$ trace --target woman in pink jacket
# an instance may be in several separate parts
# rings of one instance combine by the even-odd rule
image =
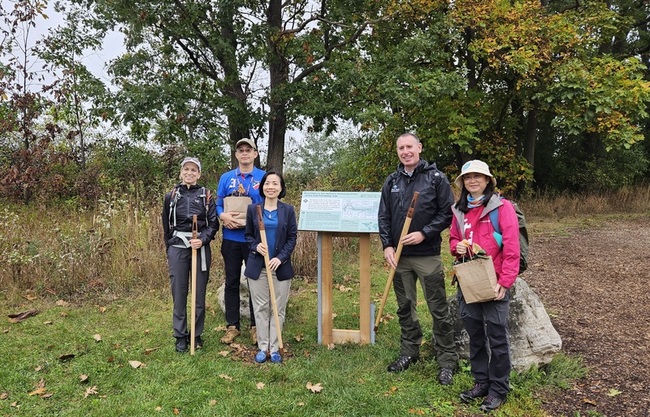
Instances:
[[[519,269],[519,229],[517,216],[512,203],[495,193],[496,181],[492,175],[487,164],[479,160],[473,160],[464,164],[460,174],[454,182],[462,191],[458,202],[451,208],[454,215],[450,229],[450,248],[453,255],[460,259],[467,256],[468,245],[477,244],[492,257],[497,277],[497,283],[494,289],[496,300],[485,302],[466,304],[459,286],[458,292],[459,310],[470,339],[470,360],[474,386],[460,394],[461,401],[469,402],[482,397],[481,411],[488,412],[497,409],[506,399],[509,389],[509,375],[511,367],[508,329],[509,289],[515,282]],[[495,232],[489,213],[493,210],[498,210],[498,221],[501,234]]]

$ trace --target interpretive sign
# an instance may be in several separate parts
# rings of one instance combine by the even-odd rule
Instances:
[[[378,227],[377,218],[381,192],[331,192],[303,191],[301,202],[298,229],[306,231],[352,232],[371,233],[378,233]]]

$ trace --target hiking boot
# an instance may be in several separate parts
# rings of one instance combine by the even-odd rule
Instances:
[[[405,356],[401,355],[398,359],[389,365],[387,369],[388,372],[400,372],[404,371],[408,369],[410,365],[417,362],[419,358],[416,356]]]
[[[236,326],[228,326],[227,329],[226,334],[219,340],[223,343],[228,344],[232,344],[236,337],[240,335],[240,330],[237,329]]]
[[[473,400],[487,396],[489,388],[489,384],[487,383],[475,383],[471,389],[465,391],[460,394],[460,399],[464,402],[469,402]]]
[[[453,382],[453,369],[449,368],[441,368],[438,375],[438,379],[440,384],[443,385],[451,385]]]
[[[492,395],[488,395],[483,402],[480,407],[480,410],[484,412],[488,413],[498,408],[505,402],[505,398],[503,399],[500,398]]]
[[[280,363],[282,362],[282,358],[279,352],[271,352],[270,357],[270,361],[273,363]]]
[[[203,341],[201,337],[202,336],[198,336],[194,339],[194,343],[195,349],[202,349],[203,347]]]
[[[187,337],[176,337],[176,339],[175,348],[177,352],[186,352],[188,349],[188,344]]]
[[[249,330],[251,340],[253,345],[257,345],[257,339],[256,326],[252,326]]]
[[[259,363],[263,363],[266,361],[267,357],[267,353],[264,351],[260,350],[255,356],[255,362]]]

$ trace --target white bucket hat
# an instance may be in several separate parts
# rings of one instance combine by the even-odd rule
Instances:
[[[462,179],[463,175],[470,173],[479,173],[490,177],[494,187],[496,187],[496,180],[490,172],[489,167],[485,162],[478,160],[470,160],[463,165],[461,171],[460,175],[455,179],[455,183],[458,188],[461,189],[463,188],[463,181]]]

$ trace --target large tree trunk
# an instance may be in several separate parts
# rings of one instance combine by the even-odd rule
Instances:
[[[270,95],[269,106],[269,119],[268,123],[269,137],[267,160],[267,167],[283,173],[283,167],[285,136],[287,128],[287,116],[286,111],[287,101],[284,89],[288,81],[288,66],[282,50],[283,40],[278,36],[282,31],[282,0],[270,0],[268,11],[268,24],[270,29],[269,46]]]

